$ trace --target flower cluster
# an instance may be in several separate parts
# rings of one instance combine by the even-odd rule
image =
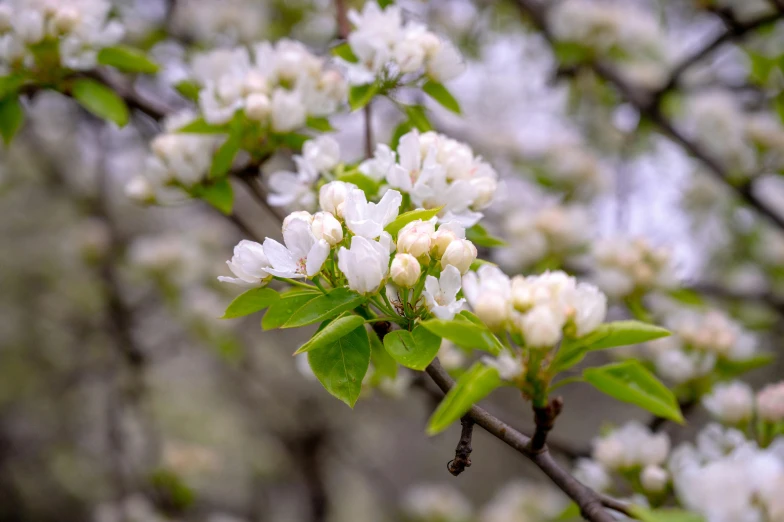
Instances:
[[[236,278],[220,277],[222,281],[248,286],[261,286],[273,277],[292,279],[322,276],[334,286],[345,286],[363,295],[372,295],[382,290],[393,309],[389,312],[412,317],[422,310],[421,305],[437,318],[452,319],[465,301],[456,297],[461,288],[461,274],[467,273],[477,254],[475,246],[465,238],[465,230],[459,223],[451,222],[438,225],[436,219],[410,221],[398,232],[396,240],[385,229],[399,214],[403,196],[395,190],[387,190],[378,203],[368,202],[364,191],[349,183],[334,180],[321,187],[319,194],[320,211],[314,214],[304,211],[293,212],[284,220],[282,229],[285,246],[274,239],[267,238],[262,245],[247,240],[238,244],[229,266]],[[409,289],[413,293],[408,301]],[[385,288],[386,281],[393,283]]]
[[[465,497],[451,486],[435,484],[423,484],[409,490],[403,499],[402,506],[406,519],[412,522],[469,522],[473,516],[473,508]]]
[[[252,42],[258,37],[269,17],[269,6],[265,3],[248,0],[184,0],[176,3],[172,18],[172,31],[188,39],[209,44],[234,45],[241,42]]]
[[[494,497],[482,510],[479,518],[480,522],[503,522],[537,520],[557,520],[567,507],[568,503],[566,497],[561,493],[548,486],[541,484],[516,481],[508,484],[499,490]]]
[[[620,238],[597,240],[592,251],[594,273],[593,277],[597,285],[607,294],[616,298],[622,298],[634,295],[640,296],[653,289],[668,288],[672,287],[676,281],[669,251],[663,248],[655,248],[644,238],[629,240]]]
[[[167,117],[163,123],[164,132],[156,136],[151,142],[151,154],[146,158],[144,174],[132,178],[126,186],[126,195],[137,201],[148,202],[166,200],[169,195],[168,187],[180,187],[186,190],[203,181],[207,178],[214,154],[223,140],[218,137],[210,135],[177,133],[176,130],[195,119],[195,113],[186,110]],[[180,190],[170,194],[174,197],[181,197]]]
[[[103,48],[117,43],[124,37],[124,28],[120,22],[108,19],[113,5],[107,0],[76,0],[65,2],[58,0],[16,0],[0,4],[0,76],[24,69],[34,71],[38,74],[52,74],[51,67],[56,64],[65,69],[86,70],[95,66],[98,52]]]
[[[431,79],[440,83],[454,78],[462,73],[465,67],[459,51],[449,42],[441,39],[421,24],[409,21],[404,24],[400,8],[395,5],[390,5],[382,9],[376,2],[366,2],[361,13],[352,9],[348,14],[349,19],[354,26],[354,30],[348,35],[348,44],[353,54],[352,61],[344,60],[348,73],[348,81],[355,85],[373,83],[378,77],[385,80],[398,79],[403,75],[423,71]]]
[[[559,41],[573,43],[584,47],[586,55],[597,54],[623,61],[625,74],[635,81],[650,87],[658,86],[665,80],[667,72],[668,51],[663,44],[667,39],[655,15],[635,6],[619,3],[593,2],[589,0],[569,0],[559,4],[550,14],[553,33]]]
[[[551,266],[583,253],[587,250],[591,234],[591,217],[587,207],[580,204],[561,204],[558,199],[543,193],[533,186],[527,184],[520,187],[516,194],[525,194],[525,201],[521,203],[519,198],[503,202],[504,212],[500,219],[503,236],[509,245],[493,250],[494,259],[503,267],[509,271],[517,271],[534,266],[538,263],[544,262]]]
[[[715,424],[710,424],[698,435],[696,446],[688,443],[680,446],[673,451],[669,464],[675,491],[680,502],[684,507],[701,515],[709,522],[752,521],[766,520],[770,522],[784,520],[784,498],[781,494],[784,482],[784,438],[779,438],[766,449],[762,449],[753,441],[747,439],[742,432],[731,428],[726,430]]]
[[[552,144],[539,158],[539,163],[534,170],[550,185],[564,192],[572,198],[590,199],[601,191],[605,186],[605,180],[602,174],[601,165],[597,157],[585,146],[567,142]]]
[[[757,339],[737,322],[718,310],[710,310],[704,313],[688,310],[680,310],[673,313],[664,323],[673,332],[672,336],[649,342],[646,346],[644,356],[653,362],[658,373],[667,380],[677,384],[685,383],[706,375],[721,365],[748,360],[757,354]]]
[[[494,330],[506,330],[520,337],[521,344],[531,349],[548,349],[554,347],[564,336],[576,338],[585,336],[594,330],[604,321],[607,308],[606,297],[593,285],[586,283],[577,283],[575,279],[560,271],[546,273],[536,276],[516,276],[511,279],[495,266],[483,265],[475,272],[468,273],[463,279],[463,291],[469,304],[479,318]]]
[[[702,404],[716,420],[726,425],[738,428],[745,431],[750,429],[752,420],[757,420],[755,431],[758,442],[765,445],[776,436],[784,433],[784,383],[769,384],[755,395],[750,385],[740,381],[735,381],[715,386],[711,393],[703,397]]]
[[[483,215],[479,211],[489,206],[495,196],[498,184],[498,175],[492,166],[474,154],[469,146],[438,133],[412,131],[401,137],[396,153],[384,144],[377,145],[374,157],[361,163],[359,167],[360,172],[377,181],[384,181],[391,187],[407,194],[415,206],[429,209],[443,207],[440,213],[442,222],[457,221],[467,227],[476,224]]]
[[[348,95],[343,77],[337,71],[326,68],[324,60],[310,53],[304,45],[296,41],[284,39],[273,44],[266,42],[256,44],[250,53],[246,47],[238,47],[231,49],[218,49],[195,56],[191,63],[193,78],[200,86],[199,106],[207,123],[219,125],[229,123],[238,111],[242,111],[247,120],[269,126],[273,131],[283,133],[292,131],[305,125],[308,116],[323,117],[335,112]]]

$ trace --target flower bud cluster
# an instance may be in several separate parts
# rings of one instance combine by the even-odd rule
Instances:
[[[444,207],[440,214],[442,222],[455,221],[466,227],[476,224],[482,216],[479,211],[487,207],[494,199],[498,184],[498,173],[479,156],[475,156],[471,148],[467,145],[432,131],[421,134],[414,130],[402,136],[396,152],[383,143],[377,146],[374,157],[361,163],[359,168],[362,173],[378,181],[385,181],[393,188],[409,195],[415,207],[428,208]]]
[[[606,297],[593,285],[586,283],[577,283],[575,279],[562,272],[547,272],[538,276],[516,276],[511,279],[493,265],[483,265],[475,272],[469,272],[463,278],[463,291],[475,314],[493,330],[505,329],[521,337],[526,348],[545,349],[554,347],[564,337],[581,337],[593,332],[604,320],[607,308]]]
[[[84,0],[76,1],[48,0],[20,0],[0,4],[0,76],[24,69],[35,69],[39,60],[47,60],[44,68],[51,67],[52,58],[64,69],[84,70],[96,67],[98,52],[103,48],[117,44],[125,34],[124,26],[118,21],[108,19],[113,5],[107,0]],[[53,51],[55,56],[43,55]]]
[[[595,273],[594,278],[597,285],[607,294],[616,298],[622,298],[636,293],[641,294],[653,289],[673,287],[676,281],[669,251],[663,248],[654,248],[644,237],[631,240],[616,238],[597,241],[593,249],[593,256]]]
[[[179,128],[193,120],[196,114],[186,110],[169,116],[164,122],[164,132],[156,136],[151,143],[151,152],[145,160],[145,170],[143,174],[132,178],[126,187],[126,195],[137,201],[144,202],[152,202],[166,197],[165,187],[178,186],[187,189],[206,180],[213,159],[213,155],[222,142],[221,138],[209,135],[189,134],[174,132]]]
[[[702,404],[713,417],[725,424],[732,425],[743,425],[752,419],[754,412],[754,404],[755,398],[752,388],[746,383],[739,381],[735,381],[716,385],[710,393],[702,398]]]
[[[779,383],[769,384],[757,393],[756,398],[757,410],[758,416],[761,420],[769,422],[778,423],[784,422],[784,382],[777,382]]]
[[[308,116],[323,117],[336,111],[347,95],[345,82],[338,72],[325,67],[324,60],[310,53],[304,45],[294,40],[283,39],[273,44],[266,42],[256,44],[250,53],[244,46],[231,49],[218,49],[195,56],[191,63],[193,78],[200,86],[199,106],[207,123],[219,125],[228,123],[239,110],[243,111],[246,119],[269,127],[272,131],[284,133],[293,131],[304,126]]]
[[[356,62],[344,61],[348,71],[348,81],[356,86],[371,83],[380,77],[387,78],[408,74],[424,72],[431,79],[440,83],[450,80],[460,75],[465,69],[462,57],[456,47],[428,30],[424,25],[413,22],[403,23],[401,8],[393,4],[382,9],[376,2],[366,2],[361,12],[352,9],[348,14],[349,19],[354,26],[354,30],[348,35],[348,43],[356,59]]]

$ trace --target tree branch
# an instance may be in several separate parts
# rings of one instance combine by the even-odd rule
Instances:
[[[563,399],[560,397],[556,397],[549,402],[545,407],[533,407],[535,424],[536,428],[530,444],[530,452],[535,453],[543,451],[546,447],[547,436],[554,426],[555,420],[562,410],[563,406]]]
[[[460,475],[466,468],[471,466],[471,461],[470,456],[472,452],[472,438],[474,423],[473,419],[468,416],[464,416],[461,420],[461,436],[455,450],[455,458],[449,462],[447,467],[450,473],[454,476]]]
[[[582,484],[554,460],[546,445],[538,453],[532,453],[530,449],[531,439],[504,422],[478,406],[473,406],[466,415],[482,428],[520,453],[528,458],[542,470],[553,482],[579,506],[583,517],[593,522],[613,522],[614,518],[606,511],[601,497],[595,492]],[[436,358],[426,369],[427,373],[441,390],[446,393],[454,386],[454,382]]]

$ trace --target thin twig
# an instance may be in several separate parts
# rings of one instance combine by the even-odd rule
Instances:
[[[373,155],[374,143],[372,119],[372,100],[365,105],[363,110],[365,130],[364,137],[364,149],[366,158],[371,158]]]
[[[560,397],[556,397],[549,402],[546,406],[540,407],[533,407],[535,424],[535,431],[531,440],[530,449],[531,453],[537,453],[543,451],[546,447],[547,436],[554,426],[555,420],[561,412],[563,407],[563,399]]]
[[[466,468],[471,466],[471,461],[470,456],[472,452],[472,438],[474,422],[469,416],[464,416],[461,420],[461,435],[455,451],[455,458],[449,462],[447,467],[450,473],[454,476],[460,475]]]
[[[531,438],[523,434],[478,406],[473,406],[466,415],[482,428],[520,453],[528,458],[542,470],[555,484],[579,506],[583,517],[592,522],[611,522],[615,520],[605,509],[600,496],[595,492],[581,483],[555,461],[546,446],[539,453],[531,453],[530,448]],[[427,373],[441,390],[446,393],[454,386],[454,382],[436,358],[426,369]]]

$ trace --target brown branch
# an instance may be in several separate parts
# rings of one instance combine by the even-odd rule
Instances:
[[[554,426],[555,420],[562,410],[563,406],[563,399],[560,397],[556,397],[549,402],[546,406],[540,407],[533,406],[535,425],[535,431],[530,444],[530,451],[533,453],[538,453],[546,449],[546,444],[547,436]]]
[[[599,494],[600,499],[603,506],[614,511],[616,511],[625,515],[630,518],[636,518],[636,517],[632,510],[630,505],[607,495]]]
[[[472,438],[474,422],[469,416],[464,416],[461,420],[461,436],[455,450],[455,458],[448,463],[447,467],[450,473],[454,476],[460,475],[466,468],[471,466],[471,461],[470,456],[472,452]]]
[[[374,142],[372,120],[372,107],[371,109],[372,100],[365,105],[363,109],[365,130],[364,135],[364,145],[365,157],[369,159],[373,156]]]
[[[545,445],[540,452],[534,453],[530,451],[531,438],[523,434],[478,406],[473,406],[466,415],[486,431],[528,458],[542,470],[555,484],[579,506],[582,516],[591,522],[613,522],[614,518],[606,511],[601,497],[594,491],[582,484],[556,462]],[[454,386],[454,382],[436,358],[426,369],[427,373],[441,390],[446,393]]]

